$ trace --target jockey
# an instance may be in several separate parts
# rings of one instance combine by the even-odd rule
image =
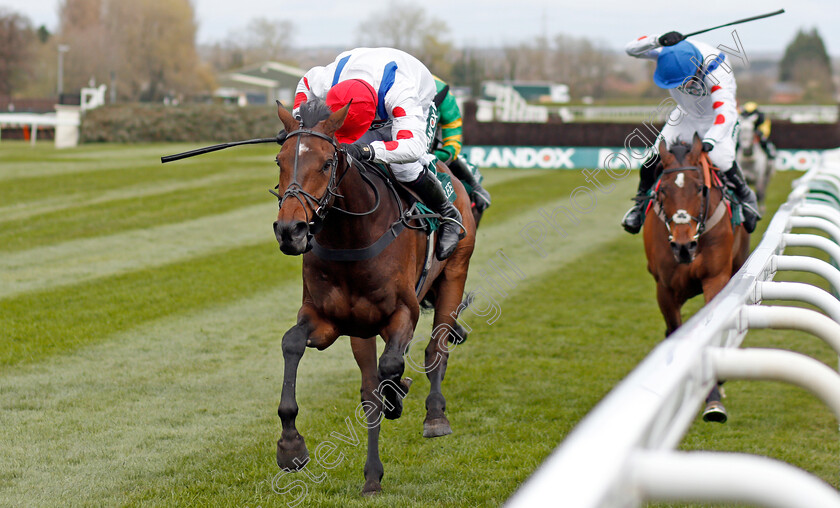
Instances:
[[[762,111],[758,109],[757,103],[751,101],[744,104],[740,111],[741,118],[745,121],[751,122],[754,126],[755,131],[759,136],[759,141],[762,148],[770,159],[776,158],[776,150],[775,146],[769,138],[771,127],[771,122]]]
[[[684,36],[676,32],[670,32],[660,36],[644,36],[628,44],[625,49],[630,56],[657,60],[654,76],[655,85],[668,90],[678,106],[672,110],[654,145],[664,139],[668,147],[678,141],[691,141],[695,132],[702,138],[704,151],[708,152],[712,164],[720,169],[744,207],[744,225],[748,232],[754,231],[759,216],[755,193],[748,187],[735,160],[738,119],[735,96],[736,84],[731,68],[725,61],[725,54],[702,42],[684,40]],[[655,181],[660,160],[658,153],[652,150],[652,155],[642,164],[636,203],[623,218],[622,225],[628,232],[635,234],[641,229],[644,217],[642,205]]]
[[[461,113],[455,98],[450,91],[446,83],[435,76],[435,83],[438,94],[445,93],[439,106],[440,118],[438,124],[441,133],[442,143],[435,143],[434,153],[437,159],[445,163],[459,180],[468,184],[473,190],[471,196],[478,211],[482,211],[491,205],[490,194],[483,188],[463,159],[459,157],[462,146],[462,120]]]
[[[324,100],[333,112],[350,103],[349,112],[342,126],[336,133],[336,138],[345,152],[354,159],[389,164],[396,179],[413,189],[425,204],[442,216],[436,255],[441,261],[451,255],[462,236],[461,215],[449,200],[435,174],[435,156],[429,153],[438,117],[434,100],[436,88],[432,74],[419,60],[400,50],[388,48],[358,48],[339,54],[335,61],[324,67],[314,67],[307,72],[297,86],[293,111],[297,116],[301,103],[316,97]]]

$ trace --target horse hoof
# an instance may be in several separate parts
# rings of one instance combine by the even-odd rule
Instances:
[[[712,422],[725,423],[728,417],[724,406],[719,402],[711,402],[707,404],[702,416],[704,422]]]
[[[401,417],[402,412],[403,408],[403,404],[401,399],[397,398],[396,400],[385,400],[388,402],[383,409],[383,414],[385,418],[391,420],[395,420]]]
[[[459,323],[455,320],[453,327],[453,333],[448,334],[447,341],[457,346],[462,344],[466,341],[468,337],[468,333],[464,327]]]
[[[368,497],[373,496],[381,492],[382,488],[380,482],[372,480],[367,480],[364,486],[362,491],[362,495]]]
[[[424,424],[423,437],[428,438],[438,437],[448,435],[452,433],[450,424],[447,418],[445,417],[425,421]]]
[[[413,382],[411,378],[404,378],[399,380],[400,387],[402,388],[402,393],[397,393],[398,390],[392,389],[384,393],[384,401],[383,414],[386,419],[393,420],[400,418],[403,410],[403,397],[406,396]]]
[[[297,471],[303,468],[309,460],[308,452],[304,439],[299,433],[296,437],[290,440],[278,440],[277,445],[277,450],[276,459],[278,466],[282,469],[289,471]]]

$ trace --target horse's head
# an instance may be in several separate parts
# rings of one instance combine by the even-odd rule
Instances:
[[[739,123],[738,144],[744,155],[748,157],[752,155],[753,148],[756,141],[756,134],[753,122],[747,117],[746,117],[741,120],[745,120]]]
[[[280,169],[278,185],[280,204],[277,220],[274,224],[275,235],[283,253],[291,255],[299,255],[311,249],[310,239],[320,228],[323,220],[335,197],[336,175],[340,152],[334,136],[346,118],[348,107],[332,112],[320,99],[303,102],[300,109],[300,121],[278,103],[278,115],[288,135],[276,159]]]
[[[660,143],[659,152],[663,167],[663,173],[659,184],[656,189],[656,199],[659,203],[660,215],[668,230],[670,246],[678,263],[689,263],[694,260],[706,212],[707,190],[704,184],[702,171],[700,168],[703,155],[701,138],[695,134],[692,144],[678,143],[668,150],[664,142]]]

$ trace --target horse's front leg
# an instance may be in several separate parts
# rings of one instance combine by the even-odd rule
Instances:
[[[363,495],[374,494],[381,491],[381,480],[385,471],[379,455],[379,436],[383,405],[381,400],[377,395],[379,380],[377,369],[376,346],[376,338],[363,339],[358,337],[351,337],[351,348],[362,375],[361,392],[361,402],[366,418],[366,424],[368,431],[368,441],[367,456],[364,468],[365,483],[362,491]]]
[[[666,323],[666,337],[675,331],[682,324],[681,309],[683,302],[678,301],[676,293],[661,282],[657,284],[657,300],[662,314]]]
[[[720,270],[718,276],[707,278],[702,280],[702,286],[704,298],[706,304],[710,302],[726,285],[730,281],[731,275],[727,269],[728,266]]]
[[[305,307],[298,313],[298,323],[287,331],[282,340],[282,348],[284,360],[284,373],[280,404],[278,408],[278,414],[281,420],[282,427],[281,438],[277,443],[277,452],[276,459],[279,467],[289,470],[298,470],[304,468],[309,458],[308,453],[303,436],[296,430],[295,421],[299,409],[296,400],[296,379],[299,362],[311,337],[319,346],[334,342],[338,335],[336,330],[330,324],[320,321],[313,313],[307,312]]]
[[[398,419],[401,415],[403,406],[402,399],[406,396],[411,383],[411,378],[401,379],[405,368],[405,360],[404,356],[411,341],[419,315],[419,304],[412,309],[407,306],[400,307],[393,315],[388,325],[382,331],[382,336],[386,343],[385,348],[379,360],[379,385],[376,390],[384,405],[383,412],[386,419]]]

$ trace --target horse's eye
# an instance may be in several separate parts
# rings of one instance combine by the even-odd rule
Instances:
[[[327,159],[325,162],[323,167],[322,168],[322,172],[328,172],[332,167],[333,163],[333,159]]]

